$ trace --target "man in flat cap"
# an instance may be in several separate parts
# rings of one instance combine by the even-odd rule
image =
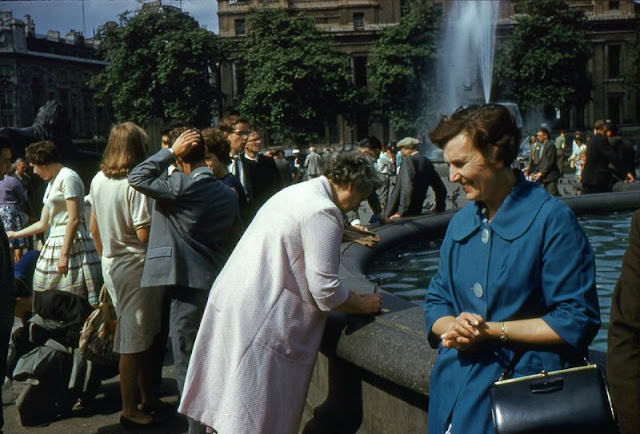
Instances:
[[[403,158],[403,162],[399,172],[397,181],[385,210],[385,217],[391,220],[402,217],[417,215],[421,214],[424,202],[429,186],[434,190],[436,203],[434,209],[438,212],[444,211],[447,192],[446,187],[429,159],[420,154],[418,148],[420,140],[410,137],[406,137],[397,143]]]

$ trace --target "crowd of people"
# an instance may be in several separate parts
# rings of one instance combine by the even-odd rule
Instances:
[[[214,429],[221,433],[297,433],[307,389],[329,311],[371,315],[381,311],[381,295],[349,292],[338,276],[339,253],[345,227],[365,226],[359,214],[360,203],[367,200],[375,220],[383,224],[422,213],[429,187],[436,199],[430,211],[443,212],[448,191],[431,161],[419,152],[420,140],[407,136],[391,148],[372,135],[357,143],[357,150],[342,153],[328,147],[321,156],[313,146],[306,156],[294,151],[290,162],[279,149],[264,150],[262,136],[247,119],[234,115],[223,118],[219,126],[201,130],[176,122],[163,131],[160,150],[148,156],[149,135],[135,123],[125,122],[112,126],[98,172],[92,179],[87,197],[80,175],[63,164],[53,142],[37,142],[26,147],[26,158],[15,161],[15,177],[7,176],[12,160],[10,140],[0,136],[0,213],[4,226],[0,275],[10,288],[2,293],[4,314],[0,315],[0,355],[5,355],[14,309],[28,310],[25,293],[16,298],[12,263],[23,263],[21,256],[36,236],[46,234],[39,252],[28,252],[34,268],[19,279],[33,291],[33,312],[46,311],[51,291],[63,291],[97,308],[101,287],[108,293],[117,314],[113,351],[119,355],[122,426],[137,430],[157,425],[169,408],[156,393],[164,352],[170,339],[180,400],[178,411],[187,416],[190,434]],[[449,167],[449,181],[460,185],[470,203],[453,216],[442,244],[440,266],[427,291],[424,308],[428,341],[440,352],[431,373],[428,417],[429,433],[493,433],[488,389],[514,358],[516,377],[565,368],[583,357],[600,324],[593,250],[570,209],[553,197],[564,166],[565,132],[552,143],[545,127],[532,137],[530,162],[524,172],[513,168],[520,137],[511,113],[501,105],[463,107],[445,118],[430,132],[430,141],[440,148]],[[616,138],[613,126],[597,121],[590,141],[576,133],[569,163],[577,169],[585,193],[611,190],[613,172],[624,182],[636,179],[624,142]],[[45,181],[40,218],[27,224],[25,207],[34,177]],[[85,201],[90,204],[89,222],[84,221]]]
[[[631,143],[621,136],[616,125],[609,120],[599,120],[594,123],[593,133],[585,134],[581,131],[575,131],[570,148],[567,131],[562,130],[555,140],[551,140],[550,133],[546,127],[541,127],[528,139],[529,151],[528,162],[524,172],[528,179],[541,184],[551,195],[559,195],[558,180],[565,174],[573,170],[578,184],[578,194],[587,193],[600,193],[612,191],[622,191],[637,187],[632,185],[636,178],[635,161],[635,150]]]

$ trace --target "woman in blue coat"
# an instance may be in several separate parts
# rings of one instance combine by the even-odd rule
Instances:
[[[601,322],[596,292],[594,254],[573,213],[561,202],[553,198],[537,185],[527,181],[519,171],[509,168],[517,153],[517,128],[509,111],[503,106],[493,104],[460,109],[442,120],[430,134],[431,141],[443,149],[445,159],[450,166],[450,181],[461,185],[470,203],[452,218],[442,244],[440,266],[428,289],[424,304],[426,327],[430,343],[440,351],[431,373],[428,418],[428,434],[449,433],[493,433],[489,390],[520,348],[525,351],[514,370],[514,377],[561,369],[582,359]]]

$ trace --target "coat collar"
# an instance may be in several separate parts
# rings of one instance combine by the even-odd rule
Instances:
[[[505,240],[513,240],[525,233],[532,223],[545,202],[552,199],[540,186],[526,180],[520,171],[516,172],[516,183],[507,196],[489,225],[493,232]],[[455,224],[452,228],[452,238],[456,241],[461,241],[469,237],[477,231],[482,224],[484,206],[482,202],[476,201],[461,210]]]
[[[202,166],[195,169],[191,172],[189,176],[191,176],[194,180],[198,178],[203,176],[206,177],[213,176],[213,174],[211,170],[206,166]]]

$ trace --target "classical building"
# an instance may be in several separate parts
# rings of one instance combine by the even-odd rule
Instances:
[[[407,10],[408,0],[218,0],[219,33],[221,37],[240,38],[246,34],[246,16],[250,9],[261,7],[274,7],[283,8],[292,12],[300,12],[315,20],[318,28],[331,34],[336,49],[350,55],[354,82],[358,86],[367,86],[367,57],[380,33],[385,27],[396,25]],[[244,75],[240,60],[233,60],[221,66],[220,83],[223,95],[222,108],[223,113],[236,105],[243,91],[244,85]],[[327,140],[333,143],[351,143],[373,132],[382,136],[381,125],[369,125],[368,119],[362,118],[354,125],[347,125],[339,115],[336,124],[331,126]]]
[[[60,32],[49,30],[46,35],[36,35],[34,22],[28,14],[23,21],[13,17],[11,11],[0,11],[0,127],[22,127],[30,125],[33,121],[38,108],[48,100],[56,99],[64,105],[71,123],[73,138],[87,138],[107,133],[110,126],[109,112],[94,103],[94,92],[87,83],[91,76],[103,69],[106,63],[99,59],[92,41],[85,40],[82,34],[72,30],[61,39]]]
[[[590,128],[596,119],[610,119],[620,125],[637,125],[640,121],[640,93],[632,90],[625,84],[624,77],[631,67],[633,45],[640,36],[640,2],[632,0],[567,0],[568,6],[583,9],[588,20],[588,37],[593,46],[593,55],[588,64],[593,86],[589,101],[585,107],[574,107],[568,112],[561,113],[561,118],[556,127],[561,128],[575,129]],[[517,1],[508,1],[508,7],[501,11],[502,16],[498,28],[498,38],[508,38],[515,24],[515,18],[519,12]]]
[[[594,86],[589,103],[584,107],[573,107],[569,113],[563,113],[559,125],[569,128],[582,128],[592,124],[593,120],[604,118],[627,124],[637,124],[640,107],[638,92],[630,91],[625,85],[623,77],[630,66],[632,43],[638,36],[640,5],[632,0],[568,0],[569,5],[584,10],[589,21],[588,36],[594,45],[594,54],[589,63],[589,69]],[[351,55],[354,84],[367,87],[367,56],[380,33],[385,27],[396,25],[408,6],[408,0],[218,0],[219,36],[227,38],[240,38],[247,33],[246,16],[250,9],[262,7],[279,7],[290,11],[301,12],[315,20],[319,29],[329,32],[333,37],[335,48]],[[220,84],[223,95],[222,108],[223,113],[236,105],[244,89],[244,74],[239,60],[232,60],[221,66]],[[328,139],[334,143],[350,143],[368,134],[384,136],[382,126],[369,124],[365,118],[355,125],[347,125],[338,117],[337,127],[332,129]],[[497,30],[498,38],[503,40],[511,35],[518,12],[518,0],[502,0],[499,11],[500,17]],[[434,6],[441,10],[445,20],[451,0],[433,0]]]

